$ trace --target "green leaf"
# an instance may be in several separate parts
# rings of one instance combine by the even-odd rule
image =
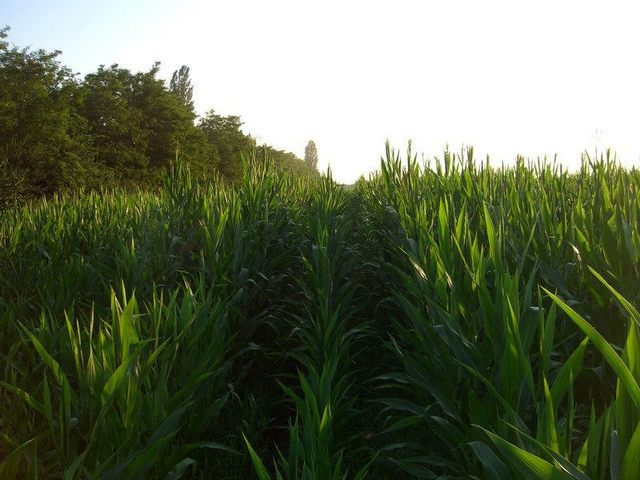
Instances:
[[[638,424],[625,453],[624,454],[620,476],[620,480],[636,480],[640,479],[640,424]]]
[[[637,407],[640,407],[640,388],[632,374],[620,357],[600,333],[595,330],[586,320],[560,299],[548,290],[544,289],[547,294],[552,298],[590,339],[594,345],[600,352],[610,366],[614,371],[632,398]]]
[[[21,452],[33,443],[38,437],[34,437],[18,446],[12,451],[3,457],[0,461],[0,478],[10,480],[18,477],[15,472],[17,471],[20,462]]]
[[[55,379],[63,389],[64,394],[70,398],[70,386],[68,381],[58,362],[50,356],[42,344],[32,333],[25,329],[25,332],[32,342],[37,351],[40,355],[45,364],[49,367],[53,374]]]
[[[640,327],[640,314],[635,307],[618,292],[598,273],[590,266],[588,267],[591,272],[601,283],[607,287],[630,315],[632,320]]]
[[[489,447],[485,442],[475,441],[469,443],[475,454],[482,464],[486,480],[510,480],[512,477],[508,469]]]
[[[579,345],[565,362],[554,380],[551,389],[551,396],[553,400],[553,404],[557,407],[562,401],[568,390],[571,386],[571,382],[575,380],[581,371],[585,352],[589,341],[589,337],[586,337]]]
[[[120,389],[128,380],[128,373],[130,365],[134,359],[134,357],[128,357],[112,374],[104,386],[101,393],[101,397],[102,406],[107,405],[114,397]]]
[[[528,480],[574,480],[574,478],[545,460],[509,442],[481,427],[477,426],[480,429],[487,435],[512,467],[513,471],[518,472],[520,478],[525,478]]]
[[[588,476],[585,474],[577,467],[564,457],[550,448],[549,447],[523,432],[511,424],[507,423],[507,425],[527,440],[533,443],[546,453],[556,462],[557,466],[576,480],[590,480]]]
[[[192,458],[185,458],[174,466],[174,468],[165,476],[165,480],[177,480],[181,478],[185,473],[188,467],[189,467],[198,463]]]
[[[259,480],[271,480],[271,478],[267,471],[265,466],[252,447],[250,443],[246,437],[243,432],[242,435],[250,455],[253,464]]]
[[[44,411],[44,406],[27,392],[20,388],[2,381],[0,381],[0,386],[13,393],[21,399],[35,410],[41,413]]]
[[[176,433],[181,418],[184,413],[193,402],[187,402],[186,404],[174,411],[164,419],[151,436],[148,441],[148,447],[168,436]]]
[[[555,413],[555,409],[546,378],[543,376],[544,392],[545,399],[544,416],[543,414],[544,421],[542,425],[544,429],[544,442],[553,452],[560,453],[559,449],[558,434],[556,428]]]

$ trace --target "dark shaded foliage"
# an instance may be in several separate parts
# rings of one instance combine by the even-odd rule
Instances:
[[[256,146],[254,140],[242,131],[240,117],[218,115],[211,111],[198,121],[192,102],[193,90],[187,65],[175,72],[168,87],[158,76],[160,65],[156,61],[148,71],[133,72],[116,64],[109,66],[100,65],[97,70],[81,79],[59,61],[60,51],[49,52],[16,47],[7,41],[8,28],[0,29],[0,206],[33,198],[86,189],[92,190],[121,187],[136,188],[158,188],[171,161],[179,154],[197,178],[210,179],[219,174],[233,182],[241,176],[243,154],[249,154]],[[294,155],[265,146],[261,150],[274,154],[287,170],[304,171],[301,160]]]

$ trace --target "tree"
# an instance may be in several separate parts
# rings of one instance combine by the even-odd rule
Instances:
[[[315,170],[317,169],[318,157],[317,149],[315,144],[313,140],[310,140],[305,148],[304,160],[310,169]]]
[[[96,162],[104,171],[105,179],[120,184],[126,177],[139,183],[140,178],[147,184],[157,183],[164,169],[175,156],[178,148],[182,159],[193,165],[199,164],[194,170],[204,173],[213,170],[213,154],[203,134],[194,124],[195,116],[192,109],[177,96],[170,92],[163,81],[156,77],[160,66],[156,62],[149,71],[134,73],[115,64],[109,67],[100,66],[97,71],[86,76],[83,86],[84,93],[83,114],[90,126]]]
[[[79,95],[79,83],[72,72],[58,62],[59,51],[49,52],[16,47],[6,42],[8,27],[0,30],[0,202],[35,196],[49,195],[57,191],[68,190],[82,184],[88,163],[86,122],[76,112]]]
[[[106,167],[119,170],[132,170],[148,167],[149,161],[147,153],[149,146],[149,133],[144,126],[143,112],[134,105],[137,84],[131,72],[115,64],[108,67],[101,65],[96,72],[86,75],[83,86],[83,104],[82,113],[89,123],[96,162],[100,168]]]
[[[214,147],[218,157],[218,167],[222,174],[227,178],[233,180],[240,178],[242,165],[241,158],[241,154],[249,152],[255,143],[251,137],[244,134],[241,130],[242,123],[239,116],[224,116],[216,114],[214,110],[210,110],[199,121],[198,126],[205,135],[209,144]]]
[[[193,109],[193,104],[192,100],[193,94],[193,87],[190,78],[190,68],[184,64],[179,70],[174,71],[170,83],[169,90],[176,95],[181,98],[186,105]]]
[[[148,71],[134,72],[114,64],[108,67],[103,65],[82,79],[58,61],[60,53],[16,47],[6,40],[9,28],[0,28],[0,207],[14,201],[72,191],[82,188],[97,189],[104,187],[153,187],[160,184],[163,172],[178,152],[182,161],[190,165],[192,173],[201,178],[211,178],[217,170],[230,180],[238,179],[242,172],[241,154],[256,151],[256,141],[241,130],[242,123],[239,116],[221,116],[210,110],[196,125],[192,101],[193,90],[187,65],[174,72],[170,85],[157,77],[160,66],[157,62]],[[284,170],[307,172],[310,167],[290,153],[263,146],[264,153],[270,153]]]

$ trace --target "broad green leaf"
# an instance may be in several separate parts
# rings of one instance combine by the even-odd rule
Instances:
[[[544,289],[546,292],[588,337],[594,345],[600,352],[623,384],[634,401],[636,406],[640,408],[640,388],[632,374],[622,360],[608,342],[581,316],[555,295],[546,289]]]
[[[507,441],[483,428],[478,426],[491,440],[515,471],[524,478],[528,480],[574,480],[572,476],[561,470],[545,460]]]
[[[587,347],[590,340],[587,336],[578,346],[570,356],[564,363],[559,372],[555,378],[551,387],[551,396],[556,407],[559,406],[567,392],[572,386],[571,384],[578,376],[582,369],[584,356]]]
[[[487,479],[488,480],[510,480],[512,477],[508,469],[504,464],[490,448],[485,442],[475,441],[469,443],[475,454],[482,464],[484,473]]]
[[[103,387],[100,398],[103,406],[107,405],[114,397],[117,393],[125,384],[128,380],[128,376],[130,365],[134,359],[134,357],[128,357],[113,373]]]
[[[626,311],[630,314],[632,321],[634,321],[639,328],[640,326],[640,314],[634,306],[627,300],[616,290],[598,273],[590,266],[588,268],[595,277],[604,285],[608,288],[620,303]]]

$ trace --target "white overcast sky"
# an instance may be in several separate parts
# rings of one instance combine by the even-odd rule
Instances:
[[[557,153],[563,163],[575,167],[582,151],[613,147],[622,163],[640,165],[640,8],[638,2],[594,1],[377,1],[291,1],[101,0],[0,0],[0,23],[12,26],[9,40],[19,45],[63,50],[62,62],[84,75],[102,64],[118,63],[126,68],[146,69],[156,60],[161,60],[164,79],[183,63],[191,67],[196,109],[200,114],[210,109],[243,117],[245,131],[265,142],[302,156],[309,138],[317,143],[321,169],[330,164],[336,178],[347,183],[378,167],[386,138],[403,150],[412,138],[415,150],[429,156],[440,155],[446,144],[457,150],[463,145],[473,145],[480,156],[489,153],[493,163],[511,162],[518,152],[533,157]]]

